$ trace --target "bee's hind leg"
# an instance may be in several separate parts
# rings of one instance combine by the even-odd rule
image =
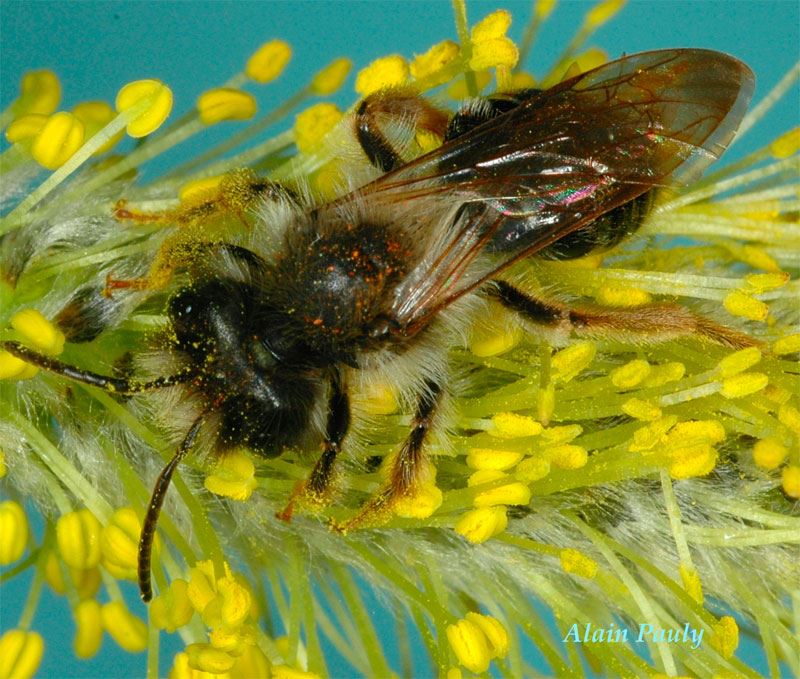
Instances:
[[[364,504],[354,517],[342,523],[334,523],[332,527],[336,530],[343,533],[360,526],[380,521],[398,500],[409,495],[415,490],[422,472],[426,467],[427,459],[424,446],[427,435],[431,428],[436,409],[441,399],[442,386],[428,380],[426,391],[419,396],[411,430],[397,454],[391,462],[388,484]]]
[[[285,508],[276,516],[285,521],[290,521],[296,504],[306,502],[321,504],[325,503],[334,475],[334,467],[336,458],[341,449],[341,444],[349,429],[351,419],[349,397],[340,376],[337,372],[331,379],[325,440],[322,453],[307,480],[297,484]]]
[[[538,299],[501,280],[495,280],[490,294],[508,308],[547,331],[566,338],[571,334],[590,337],[622,337],[648,343],[664,342],[683,337],[692,337],[737,349],[758,345],[756,341],[745,334],[718,324],[679,305],[669,303],[653,304],[630,308],[611,309],[597,308],[571,308],[560,303]]]

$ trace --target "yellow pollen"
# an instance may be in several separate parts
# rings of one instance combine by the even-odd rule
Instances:
[[[96,517],[87,509],[83,509],[62,515],[56,523],[56,534],[59,551],[64,562],[72,568],[81,569],[89,569],[99,564],[101,557],[101,540],[102,526]]]
[[[471,31],[471,41],[478,42],[494,39],[505,35],[512,22],[512,15],[506,10],[496,10],[485,17],[480,21],[474,25]]]
[[[632,442],[629,447],[629,452],[642,452],[652,450],[662,439],[668,430],[672,428],[677,421],[677,417],[673,415],[668,415],[655,420],[645,427],[635,430]]]
[[[73,648],[77,657],[84,659],[92,658],[99,651],[103,637],[102,614],[100,604],[94,599],[86,599],[78,603],[73,612],[76,626],[76,633],[73,643]]]
[[[743,317],[755,321],[763,321],[768,317],[769,309],[765,303],[740,290],[734,290],[724,298],[723,303],[726,310],[733,315]]]
[[[335,127],[342,117],[341,111],[333,104],[326,102],[313,105],[296,116],[294,126],[295,142],[299,150],[304,153],[309,153],[313,151],[327,134]]]
[[[546,428],[542,433],[542,440],[552,445],[556,445],[569,442],[578,436],[583,432],[583,426],[576,424],[566,425]]]
[[[651,295],[645,291],[631,287],[607,285],[600,288],[594,297],[600,304],[617,307],[634,307],[649,303],[652,299]]]
[[[703,443],[698,443],[685,446],[670,448],[667,452],[670,459],[669,466],[670,476],[674,479],[684,479],[693,477],[704,476],[712,471],[717,461],[717,451],[713,446]]]
[[[208,126],[222,121],[239,120],[248,120],[255,115],[257,108],[256,100],[251,94],[235,88],[216,88],[202,93],[197,101],[197,107],[201,121]]]
[[[405,84],[409,75],[409,67],[407,62],[401,55],[390,55],[375,60],[356,75],[355,90],[362,97],[385,88],[395,87]]]
[[[640,384],[644,388],[658,387],[668,383],[681,380],[685,374],[686,370],[685,365],[679,362],[672,362],[664,364],[651,366],[651,371],[648,377]]]
[[[778,420],[798,436],[800,436],[800,411],[796,408],[788,403],[783,403],[778,410]]]
[[[525,483],[537,481],[547,476],[550,472],[551,466],[549,460],[535,457],[531,457],[521,461],[514,470],[513,477]]]
[[[241,451],[236,451],[222,458],[212,474],[207,477],[204,482],[205,488],[218,495],[229,497],[235,500],[242,501],[247,500],[257,486],[257,482],[255,478],[255,467],[250,457]]]
[[[236,659],[224,651],[217,649],[206,643],[194,643],[187,646],[185,650],[188,657],[188,663],[191,668],[204,672],[216,675],[228,672],[233,666]]]
[[[489,642],[486,636],[478,626],[466,619],[462,619],[453,624],[447,626],[446,633],[448,641],[460,664],[472,672],[479,674],[486,672],[492,659]]]
[[[28,679],[35,676],[40,665],[44,650],[44,643],[42,637],[38,633],[19,629],[12,629],[5,632],[0,639],[0,676],[4,679]]]
[[[542,425],[530,417],[508,412],[502,413],[498,413],[492,417],[492,421],[493,427],[488,430],[489,434],[494,437],[504,439],[510,439],[539,435],[543,429]]]
[[[352,67],[352,60],[342,57],[334,60],[315,75],[311,83],[310,88],[313,93],[320,96],[326,96],[332,94],[340,88],[349,74]]]
[[[413,518],[422,519],[430,517],[441,505],[443,501],[443,495],[441,490],[432,482],[428,482],[420,485],[412,496],[407,496],[400,499],[394,507],[394,513],[398,516],[406,518]]]
[[[724,380],[720,392],[725,398],[739,398],[762,390],[767,386],[769,379],[766,374],[754,372],[746,372],[729,377]]]
[[[777,355],[785,355],[800,352],[800,332],[782,337],[775,341],[772,348],[773,353]]]
[[[364,392],[357,394],[354,403],[368,414],[373,415],[389,415],[395,413],[399,408],[398,395],[396,390],[390,384],[383,382],[379,383],[375,382],[370,382]]]
[[[734,618],[730,616],[723,616],[717,623],[712,626],[710,641],[710,645],[720,653],[724,658],[731,658],[738,646],[739,642],[739,631],[738,626]]]
[[[725,378],[733,376],[744,371],[757,364],[761,359],[761,353],[759,349],[755,347],[748,347],[748,348],[737,351],[723,358],[718,364],[717,369],[721,377]]]
[[[282,73],[292,56],[291,46],[283,40],[276,39],[267,42],[260,46],[247,61],[245,72],[250,79],[261,84],[265,84],[277,78]]]
[[[484,71],[490,68],[497,68],[502,67],[513,68],[519,60],[519,53],[518,49],[512,40],[504,36],[498,38],[482,41],[473,45],[472,55],[469,62],[470,68],[475,71]]]
[[[121,648],[130,653],[139,653],[147,648],[147,626],[142,620],[130,613],[122,601],[112,601],[102,606],[101,613],[104,628]]]
[[[416,55],[410,65],[410,74],[416,81],[433,75],[458,58],[460,50],[458,45],[454,42],[450,40],[446,40],[432,46],[428,51],[421,55]],[[445,83],[449,79],[445,73],[440,82],[435,80],[429,84],[433,85]]]
[[[505,530],[508,522],[507,515],[507,510],[505,506],[491,506],[472,510],[464,514],[454,526],[454,530],[473,544],[478,544],[486,541]]]
[[[470,339],[470,351],[477,356],[482,357],[488,357],[498,355],[506,352],[515,347],[521,340],[523,336],[522,328],[514,327],[512,329],[499,331],[495,328],[488,330],[476,329]]]
[[[636,419],[644,421],[654,421],[661,417],[662,413],[661,409],[656,405],[649,401],[643,400],[636,398],[632,398],[622,404],[621,408],[623,412]]]
[[[501,486],[483,491],[475,496],[473,503],[476,508],[497,506],[500,505],[519,505],[524,506],[529,504],[531,497],[531,492],[527,485],[519,481],[512,481],[512,482]]]
[[[27,363],[8,352],[4,350],[0,350],[0,380],[5,379],[16,379],[14,380],[28,379],[36,375],[38,371],[37,367]]]
[[[761,468],[768,470],[772,470],[778,468],[788,456],[788,448],[777,439],[773,437],[767,437],[756,442],[753,449],[753,456],[755,464]]]
[[[32,143],[31,152],[35,160],[44,167],[51,170],[55,170],[65,163],[82,146],[85,137],[84,126],[73,114],[66,112],[59,112],[50,117]]]
[[[38,135],[47,123],[49,116],[42,114],[27,114],[16,119],[9,124],[5,131],[5,138],[11,144],[32,139]]]
[[[610,377],[613,385],[621,389],[630,389],[640,384],[643,380],[647,378],[651,371],[651,366],[647,361],[640,359],[636,359],[622,366],[611,371]]]
[[[751,245],[740,246],[728,245],[726,246],[738,259],[754,268],[776,273],[780,273],[781,269],[776,260],[760,247]]]
[[[490,649],[490,653],[493,658],[501,658],[507,656],[509,649],[509,643],[508,634],[501,622],[492,616],[484,615],[474,612],[470,612],[466,614],[465,619],[471,622],[479,628],[485,635],[489,643]]]
[[[779,160],[788,158],[797,153],[800,148],[800,128],[795,128],[784,133],[772,142],[769,146],[770,152],[774,158]]]
[[[63,333],[36,309],[30,308],[15,313],[10,320],[11,326],[38,349],[49,355],[55,356],[62,352],[65,340]]]
[[[15,117],[31,114],[40,114],[48,116],[55,112],[61,99],[61,86],[57,76],[51,70],[37,70],[25,73],[21,79],[20,95],[13,105]]]
[[[704,600],[701,581],[699,575],[695,569],[681,564],[679,567],[679,571],[684,587],[687,592],[697,604],[702,604]]]
[[[523,457],[523,453],[514,451],[478,448],[471,448],[466,459],[467,466],[476,470],[505,470],[510,468],[517,464]]]
[[[568,382],[590,365],[593,360],[596,353],[596,347],[594,343],[590,341],[581,341],[573,344],[558,352],[552,356],[551,363],[554,381],[559,381]]]
[[[226,175],[217,175],[215,176],[203,178],[188,182],[180,187],[178,193],[181,203],[193,203],[212,198],[218,195],[222,181],[226,178]]]
[[[552,464],[562,469],[569,470],[574,470],[584,467],[588,461],[588,452],[584,447],[570,444],[563,444],[545,449],[545,454]]]
[[[23,508],[20,504],[12,500],[0,502],[0,565],[5,566],[14,562],[21,558],[25,551],[29,535],[28,521]]]
[[[116,95],[115,107],[118,112],[128,115],[128,123],[126,129],[129,136],[136,138],[147,136],[160,127],[169,115],[172,109],[173,99],[172,90],[160,81],[153,79],[146,79],[131,82],[123,86]]]
[[[790,279],[790,275],[785,272],[778,272],[776,273],[759,273],[749,274],[745,276],[745,281],[754,294],[758,294],[785,286]]]
[[[592,579],[597,575],[598,565],[596,561],[577,549],[569,548],[565,548],[559,552],[561,567],[566,573],[577,575],[588,579]]]
[[[102,558],[104,567],[117,579],[137,579],[137,565],[138,543],[141,530],[141,523],[135,511],[128,506],[117,510],[103,530],[101,541]]]
[[[795,465],[791,465],[784,468],[782,474],[782,487],[785,493],[790,497],[796,499],[800,499],[800,466]]]

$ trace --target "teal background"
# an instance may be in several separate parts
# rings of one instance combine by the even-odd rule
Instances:
[[[284,75],[272,84],[252,88],[263,110],[271,109],[307,82],[312,75],[336,56],[350,56],[355,64],[354,73],[375,58],[396,51],[408,57],[445,38],[457,38],[449,2],[67,2],[0,1],[0,105],[3,109],[16,97],[19,78],[25,70],[49,67],[58,73],[64,87],[61,109],[85,99],[113,100],[119,87],[131,80],[155,76],[171,86],[175,96],[174,119],[190,108],[201,91],[218,85],[243,68],[246,58],[264,41],[277,37],[288,40],[295,53]],[[705,47],[729,52],[749,64],[757,76],[756,102],[800,59],[800,4],[795,0],[655,1],[635,0],[590,40],[613,56],[664,47]],[[144,654],[135,658],[120,651],[107,636],[100,654],[91,661],[77,661],[72,654],[73,623],[64,599],[53,597],[47,588],[33,627],[45,635],[46,651],[39,675],[43,677],[107,677],[144,675]],[[536,74],[544,73],[578,26],[591,3],[562,2],[542,32],[526,67]],[[727,159],[742,157],[798,123],[797,89],[728,153]],[[15,627],[30,581],[27,575],[0,589],[0,623],[3,631]],[[530,2],[469,2],[471,24],[500,6],[511,10],[515,19],[510,34],[518,40],[531,12]],[[170,152],[158,166],[146,170],[152,175],[237,129],[231,123]],[[183,646],[177,636],[162,635],[162,673],[171,665],[172,654]],[[741,653],[758,668],[766,668],[756,644],[744,641]],[[352,74],[336,101],[344,107],[354,100]],[[128,588],[134,613],[145,616],[132,585]],[[331,670],[344,677],[347,669],[332,663]],[[540,657],[531,648],[529,659]]]

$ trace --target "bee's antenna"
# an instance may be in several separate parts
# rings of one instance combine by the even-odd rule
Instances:
[[[0,342],[0,347],[20,359],[35,366],[73,380],[101,388],[109,392],[123,394],[130,394],[162,388],[188,381],[193,376],[188,371],[169,376],[160,377],[150,381],[138,381],[101,375],[90,371],[83,370],[32,350],[19,343],[11,341]]]
[[[159,515],[174,472],[177,466],[193,445],[203,420],[203,414],[194,421],[175,454],[162,470],[157,478],[144,520],[138,547],[138,583],[142,600],[146,603],[152,599],[151,566],[152,547]]]

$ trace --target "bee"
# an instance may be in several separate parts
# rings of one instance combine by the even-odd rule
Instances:
[[[752,345],[750,338],[671,303],[650,304],[632,311],[576,308],[529,294],[501,277],[506,268],[526,257],[569,259],[613,246],[638,228],[660,188],[690,182],[725,151],[745,113],[754,85],[753,73],[740,61],[721,53],[698,49],[676,49],[628,55],[543,90],[529,89],[470,102],[451,118],[417,95],[389,90],[368,96],[354,111],[354,133],[369,161],[383,174],[331,202],[306,206],[289,191],[278,191],[262,179],[260,189],[268,194],[251,247],[212,241],[195,248],[192,281],[171,294],[166,311],[172,328],[167,349],[174,370],[150,379],[119,378],[81,370],[8,340],[1,345],[13,355],[54,373],[121,395],[171,388],[193,404],[192,420],[173,457],[157,477],[139,543],[139,584],[143,600],[151,599],[150,560],[157,518],[177,464],[205,437],[218,455],[241,445],[268,459],[315,436],[322,439],[322,451],[307,480],[296,490],[282,516],[289,518],[294,501],[325,497],[351,424],[350,388],[377,374],[416,394],[411,429],[391,463],[388,479],[344,529],[375,519],[417,486],[427,466],[425,443],[448,387],[447,346],[492,299],[537,328],[561,337],[623,335],[650,342],[691,336],[733,347]],[[382,119],[394,115],[441,135],[444,144],[407,163],[386,136]]]

